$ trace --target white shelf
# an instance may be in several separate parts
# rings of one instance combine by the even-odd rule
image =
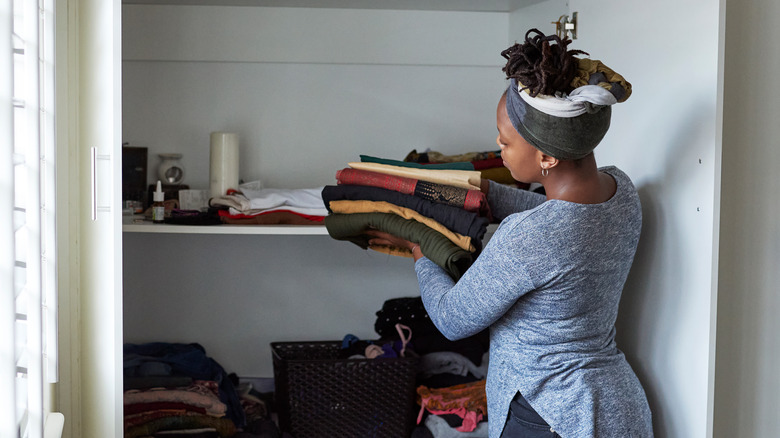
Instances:
[[[219,225],[204,225],[200,226],[192,225],[156,224],[142,218],[144,216],[123,216],[123,233],[154,233],[177,234],[214,234],[245,235],[249,234],[256,235],[329,235],[324,225],[231,225],[227,224]]]
[[[201,226],[189,225],[156,224],[144,219],[144,216],[138,215],[134,216],[123,216],[123,233],[154,233],[177,234],[217,234],[240,235],[329,235],[324,225],[232,225],[228,224],[218,225],[205,225]],[[485,240],[489,239],[495,231],[499,224],[488,224]]]

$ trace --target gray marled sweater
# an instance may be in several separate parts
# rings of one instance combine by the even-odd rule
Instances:
[[[615,324],[620,296],[636,250],[641,228],[641,207],[635,188],[626,174],[614,167],[599,169],[613,176],[617,183],[616,195],[604,203],[588,205],[556,200],[547,201],[541,195],[491,184],[488,200],[496,217],[503,220],[480,256],[457,284],[437,265],[423,257],[415,265],[424,304],[435,325],[450,339],[465,338],[490,326],[490,356],[487,388],[490,437],[500,437],[512,398],[518,390],[562,438],[589,437],[652,437],[651,415],[643,388],[615,342]]]

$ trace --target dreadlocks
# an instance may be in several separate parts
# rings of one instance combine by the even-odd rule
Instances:
[[[521,45],[517,43],[500,53],[507,61],[506,65],[501,69],[506,73],[507,79],[515,79],[523,86],[523,90],[529,90],[531,96],[535,97],[540,94],[553,95],[559,91],[568,93],[573,89],[571,83],[577,71],[578,65],[578,59],[574,55],[587,53],[580,50],[566,50],[571,40],[567,38],[563,39],[556,35],[545,36],[539,29],[530,29],[525,36],[525,43]],[[557,44],[551,45],[551,41]]]

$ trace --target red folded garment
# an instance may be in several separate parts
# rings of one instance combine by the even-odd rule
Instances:
[[[475,170],[479,170],[491,168],[501,167],[505,167],[502,158],[493,158],[473,161],[471,162]]]
[[[336,172],[336,177],[338,185],[353,185],[375,187],[390,190],[404,194],[416,196],[420,198],[443,204],[462,208],[467,211],[474,212],[486,217],[490,217],[490,212],[486,197],[481,191],[462,188],[447,185],[421,181],[415,179],[350,168],[346,168]]]
[[[220,210],[218,213],[223,222],[227,224],[248,225],[321,225],[326,216],[307,215],[287,210],[274,210],[253,215],[247,215],[241,214],[231,215],[227,210]]]
[[[337,171],[336,176],[338,184],[347,185],[356,185],[376,187],[391,190],[409,195],[414,195],[417,180],[410,178],[384,174],[376,172],[348,168]]]

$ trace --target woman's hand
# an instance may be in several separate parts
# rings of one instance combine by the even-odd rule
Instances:
[[[371,245],[386,246],[409,249],[412,254],[415,261],[422,257],[423,255],[418,244],[396,236],[389,233],[373,229],[365,231],[365,234],[372,236],[368,243]]]

